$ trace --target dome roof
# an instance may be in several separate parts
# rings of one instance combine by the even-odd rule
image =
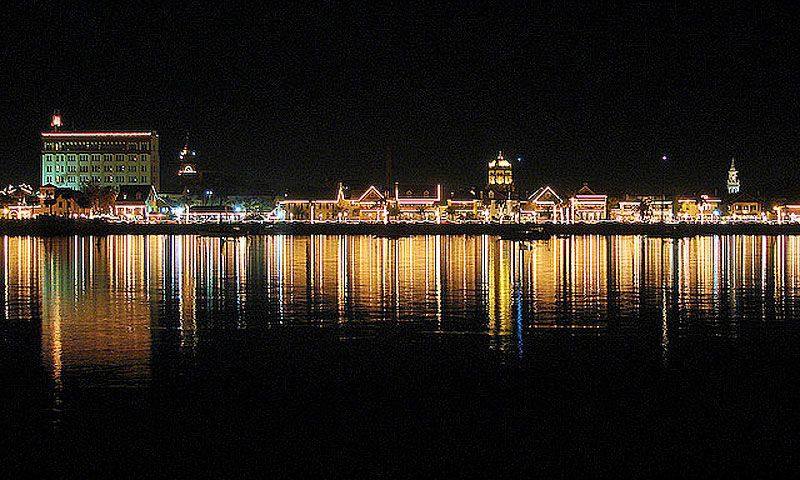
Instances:
[[[498,154],[498,158],[489,162],[489,168],[511,168],[511,164],[503,157],[502,150]]]

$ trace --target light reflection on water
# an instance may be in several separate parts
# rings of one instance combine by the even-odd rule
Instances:
[[[489,337],[488,347],[513,356],[526,356],[526,336],[544,334],[623,336],[638,342],[652,334],[666,363],[675,342],[685,338],[739,338],[755,326],[788,324],[798,313],[798,237],[700,237],[682,240],[592,236],[555,238],[528,246],[488,236],[421,236],[393,239],[358,236],[267,236],[223,240],[190,236],[118,236],[53,239],[3,237],[0,267],[3,323],[35,325],[40,336],[41,357],[58,391],[65,373],[75,377],[88,375],[104,385],[138,385],[151,378],[153,344],[159,331],[178,332],[179,348],[192,350],[207,332],[257,328],[326,327],[339,329],[342,340],[376,333],[386,329],[402,329],[421,335],[477,334]]]

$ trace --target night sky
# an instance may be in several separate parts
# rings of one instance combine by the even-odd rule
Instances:
[[[386,152],[391,148],[399,181],[442,181],[448,189],[485,183],[485,163],[502,148],[514,161],[521,190],[532,190],[547,182],[566,192],[585,182],[606,193],[675,190],[690,192],[722,190],[731,156],[736,157],[744,192],[771,194],[800,194],[796,156],[800,131],[798,10],[769,2],[727,8],[699,2],[691,8],[664,1],[658,7],[622,2],[595,8],[572,1],[526,7],[471,4],[467,7],[418,10],[397,2],[394,7],[322,2],[298,12],[266,2],[257,8],[222,1],[211,7],[178,7],[136,2],[129,6],[80,7],[65,3],[19,2],[17,7],[5,7],[0,47],[0,182],[39,182],[39,135],[53,109],[60,109],[69,129],[156,129],[161,137],[162,176],[171,175],[186,130],[210,168],[229,172],[232,190],[331,190],[339,179],[354,186],[383,183]]]

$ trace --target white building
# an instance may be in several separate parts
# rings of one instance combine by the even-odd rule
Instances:
[[[115,132],[66,132],[61,130],[62,123],[60,114],[55,113],[51,121],[52,131],[41,133],[42,142],[41,163],[41,184],[80,190],[83,186],[91,183],[103,186],[140,185],[152,185],[158,190],[160,185],[159,137],[156,132],[135,131]]]

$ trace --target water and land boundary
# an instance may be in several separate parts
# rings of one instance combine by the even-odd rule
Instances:
[[[313,223],[289,222],[267,223],[202,223],[198,224],[166,223],[117,223],[100,220],[71,219],[39,217],[34,219],[0,221],[0,235],[19,236],[93,236],[133,234],[138,235],[197,235],[216,236],[275,235],[369,235],[389,237],[398,237],[414,235],[496,235],[511,239],[544,239],[552,236],[573,235],[639,235],[674,238],[691,237],[702,235],[800,235],[800,224],[736,223],[683,223],[673,224],[651,223],[587,223],[565,224],[506,224],[484,223],[464,224],[406,223]]]

